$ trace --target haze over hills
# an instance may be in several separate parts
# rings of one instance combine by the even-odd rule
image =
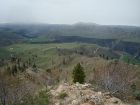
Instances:
[[[56,32],[59,32],[57,33],[61,35],[59,36],[80,36],[85,37],[94,38],[109,39],[107,38],[114,39],[123,38],[127,39],[132,38],[140,38],[139,31],[140,33],[140,27],[132,26],[122,26],[100,25],[92,23],[84,23],[80,22],[72,25],[60,24],[2,24],[0,25],[1,29],[6,30],[11,30],[11,32],[16,33],[16,31],[18,35],[22,35],[23,34],[27,35],[34,34],[33,36],[44,37],[49,36],[48,34]]]
[[[73,42],[77,41],[80,42],[97,44],[104,47],[109,47],[110,49],[123,51],[128,53],[133,56],[135,56],[136,59],[140,59],[140,27],[134,26],[122,26],[100,25],[92,23],[84,23],[80,22],[72,25],[62,24],[1,24],[0,27],[0,32],[1,42],[0,46],[22,43],[30,43],[34,44],[41,43],[54,43]]]

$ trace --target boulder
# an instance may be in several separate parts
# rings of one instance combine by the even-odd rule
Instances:
[[[55,103],[55,105],[60,105],[60,102],[56,102],[58,103]]]
[[[107,99],[111,98],[112,96],[113,95],[109,92],[105,92],[107,93],[104,93],[104,97]]]
[[[109,101],[111,103],[117,104],[118,103],[118,99],[114,97],[112,98],[110,98]]]
[[[97,104],[93,101],[91,100],[87,103],[90,105],[95,105]]]
[[[60,85],[56,91],[57,92],[63,92],[64,90],[64,86],[62,85]]]
[[[72,100],[71,104],[74,105],[80,104],[82,102],[78,99],[74,100]]]
[[[100,97],[97,95],[93,95],[90,97],[92,101],[94,101],[96,105],[101,105],[102,104],[102,100],[101,97]]]

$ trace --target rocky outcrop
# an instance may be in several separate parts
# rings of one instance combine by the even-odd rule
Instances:
[[[55,90],[51,90],[50,92],[52,96],[51,97],[52,101],[54,105],[130,105],[132,104],[128,104],[124,103],[119,99],[112,96],[111,93],[107,92],[108,93],[103,93],[99,91],[98,92],[94,91],[94,87],[92,85],[88,84],[81,84],[77,83],[73,85],[71,85],[71,86],[67,84],[59,85],[59,87]],[[60,96],[65,93],[66,94],[62,99]]]

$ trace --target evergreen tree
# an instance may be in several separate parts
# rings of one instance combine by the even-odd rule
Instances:
[[[130,63],[130,59],[129,58],[127,62]]]
[[[25,63],[24,62],[22,66],[24,70],[26,67]]]
[[[67,63],[65,62],[65,58],[63,58],[63,64]]]
[[[31,62],[28,62],[29,65],[31,65]]]
[[[17,59],[17,62],[19,66],[19,61],[21,60]]]
[[[17,66],[15,64],[14,72],[17,73]]]
[[[108,60],[108,56],[107,55],[106,60]]]
[[[73,80],[74,83],[78,82],[81,83],[81,84],[85,82],[85,77],[86,77],[82,66],[81,66],[79,62],[74,68],[72,72],[72,76]]]
[[[104,53],[102,57],[104,58]]]
[[[36,68],[35,62],[33,65],[33,68]]]
[[[4,63],[4,59],[0,59],[3,61]]]
[[[7,74],[10,75],[11,75],[11,69],[8,65],[7,70]]]
[[[12,75],[15,76],[14,64],[13,66],[12,64]]]
[[[15,56],[14,58],[13,56],[11,59],[11,62],[15,62],[16,60]]]

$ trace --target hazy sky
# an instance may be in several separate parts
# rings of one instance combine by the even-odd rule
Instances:
[[[0,23],[4,23],[13,22],[19,23],[23,22],[26,23],[30,22],[41,23],[62,24],[72,24],[78,22],[91,22],[99,24],[108,25],[133,25],[140,26],[140,0],[0,0]]]

